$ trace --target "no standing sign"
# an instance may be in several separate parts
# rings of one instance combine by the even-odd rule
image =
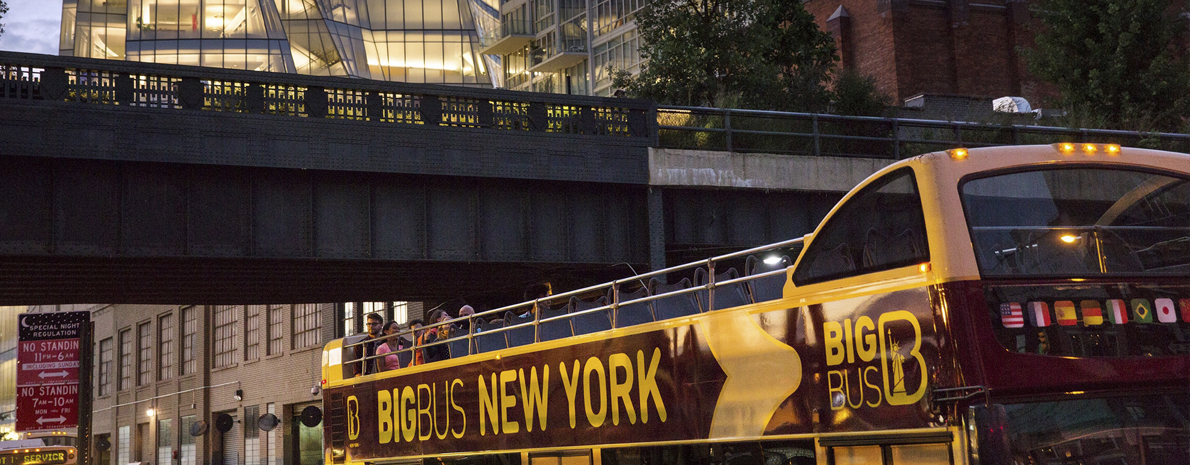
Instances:
[[[32,431],[78,427],[80,367],[80,339],[88,327],[90,319],[89,312],[57,312],[47,313],[22,314],[18,316],[19,327],[16,426],[16,431]]]

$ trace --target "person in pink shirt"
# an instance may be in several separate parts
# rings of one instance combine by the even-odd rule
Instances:
[[[395,335],[400,331],[399,324],[393,320],[385,326],[382,337],[384,342],[376,347],[376,355],[382,356],[381,365],[384,370],[393,370],[401,368],[401,362],[397,352],[409,346],[408,342]]]

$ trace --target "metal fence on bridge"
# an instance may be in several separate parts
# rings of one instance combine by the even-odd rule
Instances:
[[[1049,143],[1064,141],[1110,143],[1190,153],[1190,135],[1180,134],[929,120],[671,106],[655,107],[648,101],[547,94],[315,76],[0,52],[0,98],[168,109],[193,109],[209,111],[378,122],[383,123],[648,139],[652,145],[665,148],[897,159],[946,148]]]
[[[517,92],[438,85],[419,84],[143,63],[7,52],[0,52],[0,99],[40,100],[176,110],[195,110],[422,125],[648,139],[653,137],[653,104],[647,101]]]
[[[1007,125],[915,119],[847,116],[820,114],[671,106],[658,106],[659,146],[666,148],[801,155],[898,159],[948,148],[1075,142],[1108,143],[1190,153],[1190,135],[1186,134],[1067,128],[1013,124]]]

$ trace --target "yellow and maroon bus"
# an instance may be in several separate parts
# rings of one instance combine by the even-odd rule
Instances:
[[[332,341],[323,352],[325,463],[575,464],[598,465],[693,464],[887,464],[1182,464],[1190,461],[1190,156],[1102,143],[945,150],[900,161],[874,174],[846,195],[812,234],[806,237],[627,278],[474,315],[443,339],[412,350],[446,349],[446,360],[360,375],[356,338]]]

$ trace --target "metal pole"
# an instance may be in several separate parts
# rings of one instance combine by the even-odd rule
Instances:
[[[90,465],[92,461],[90,452],[92,428],[92,373],[93,353],[91,349],[92,343],[93,324],[88,315],[88,323],[81,326],[80,342],[79,373],[78,434],[78,456],[80,465]]]
[[[813,114],[812,117],[813,150],[813,156],[821,156],[820,141],[820,136],[818,118],[818,114]]]
[[[726,141],[726,148],[727,152],[732,152],[733,150],[730,117],[731,109],[724,109],[724,126]]]

